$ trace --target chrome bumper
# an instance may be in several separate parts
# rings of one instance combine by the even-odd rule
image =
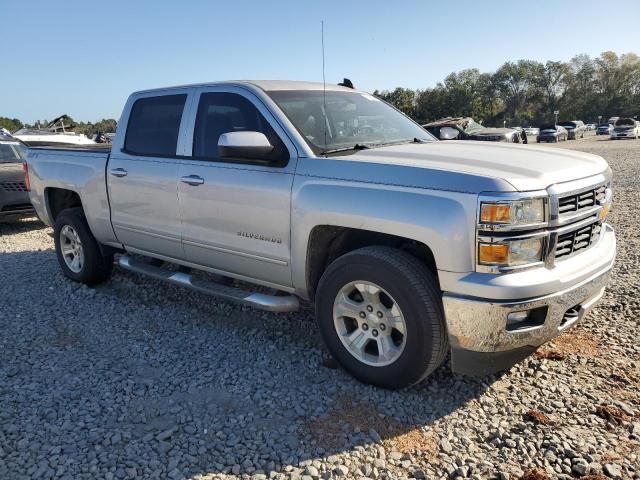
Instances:
[[[593,274],[579,283],[559,292],[543,296],[512,301],[485,299],[447,293],[443,294],[443,301],[450,345],[452,350],[452,367],[454,371],[462,373],[484,374],[494,372],[512,366],[514,356],[516,361],[529,354],[542,344],[554,338],[581,321],[593,306],[602,298],[615,258],[614,253],[609,261]],[[532,319],[519,326],[516,322],[508,326],[508,314],[529,311]]]

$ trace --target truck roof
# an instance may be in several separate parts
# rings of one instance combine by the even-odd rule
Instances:
[[[220,85],[249,85],[260,88],[265,91],[294,90],[323,90],[323,82],[317,82],[280,80],[230,80],[228,81],[221,81],[165,87],[138,91],[133,93],[149,93],[188,87],[204,87]],[[354,91],[354,89],[334,84],[326,83],[326,91]]]

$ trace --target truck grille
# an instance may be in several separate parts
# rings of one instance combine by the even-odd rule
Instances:
[[[573,231],[559,235],[557,241],[555,253],[555,257],[556,259],[569,256],[587,248],[596,243],[599,238],[602,227],[600,221],[577,229]]]
[[[24,182],[3,182],[5,183],[0,183],[0,186],[6,191],[17,192],[22,191],[26,192],[27,190],[26,186]]]
[[[601,185],[601,186],[570,195],[560,197],[558,203],[558,212],[561,217],[564,215],[579,213],[583,211],[597,206],[599,201],[605,198],[606,185]]]

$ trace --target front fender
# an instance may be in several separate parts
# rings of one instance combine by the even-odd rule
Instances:
[[[438,270],[455,272],[467,272],[472,270],[475,261],[474,251],[475,214],[477,198],[476,194],[439,191],[313,177],[297,176],[294,182],[292,196],[292,268],[293,284],[300,296],[308,297],[306,254],[311,233],[316,226],[334,226],[351,228],[399,236],[426,244],[432,250]]]

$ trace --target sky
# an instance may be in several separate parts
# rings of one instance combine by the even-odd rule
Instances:
[[[610,2],[583,0],[573,2],[537,0],[533,1],[398,0],[390,1],[324,0],[318,1],[240,0],[234,1],[178,0],[110,0],[106,2],[31,0],[23,4],[15,0],[0,0],[0,47],[3,53],[0,65],[0,115],[31,123],[65,113],[80,121],[96,121],[103,118],[117,118],[129,93],[140,89],[231,79],[255,79],[322,80],[321,23],[324,19],[325,45],[325,70],[327,82],[336,83],[347,77],[361,90],[432,87],[450,73],[471,67],[490,73],[505,62],[521,59],[565,61],[582,52],[594,57],[607,50],[640,53],[640,1]]]

